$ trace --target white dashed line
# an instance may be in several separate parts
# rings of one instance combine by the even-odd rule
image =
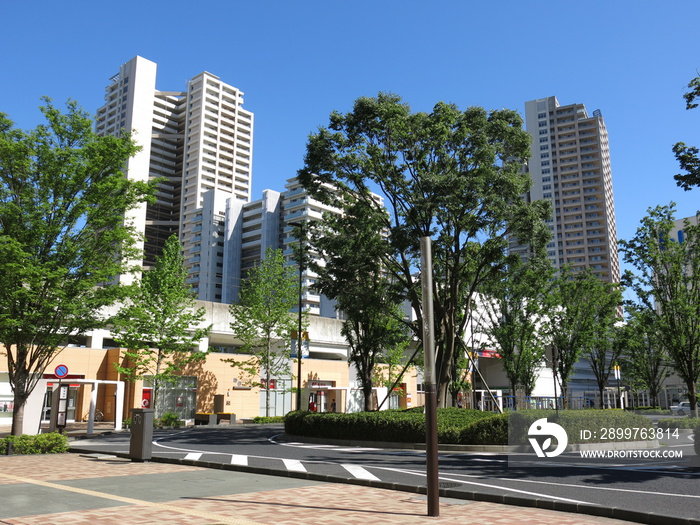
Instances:
[[[306,469],[300,461],[291,459],[282,459],[288,471],[306,472]]]
[[[233,454],[235,455],[231,455],[231,462],[229,462],[233,465],[246,466],[248,465],[248,456],[244,455],[239,455]]]
[[[184,459],[187,460],[199,460],[203,454],[201,453],[188,453],[185,457]]]
[[[357,479],[372,480],[378,480],[378,478],[372,474],[362,467],[356,465],[344,464],[341,466],[345,469]]]

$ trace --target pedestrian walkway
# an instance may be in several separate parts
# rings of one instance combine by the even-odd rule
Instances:
[[[100,524],[143,525],[167,523],[171,525],[261,524],[274,525],[321,523],[351,525],[426,524],[500,524],[621,525],[628,522],[585,515],[467,500],[440,499],[439,517],[428,517],[425,496],[358,485],[338,484],[158,462],[133,462],[127,459],[98,454],[83,455],[68,453],[54,455],[0,456],[0,522],[4,525]]]

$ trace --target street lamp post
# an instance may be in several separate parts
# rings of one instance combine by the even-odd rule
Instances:
[[[303,332],[302,319],[303,297],[303,264],[304,260],[303,253],[303,240],[305,236],[305,222],[289,222],[289,226],[298,227],[300,231],[299,240],[299,290],[298,313],[297,349],[297,358],[298,362],[297,379],[296,409],[301,411],[302,389],[302,336]]]

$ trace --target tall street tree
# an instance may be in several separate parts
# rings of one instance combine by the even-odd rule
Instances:
[[[672,359],[676,373],[685,382],[688,393],[691,411],[697,418],[698,414],[697,385],[700,374],[700,227],[685,220],[682,243],[671,234],[674,229],[675,204],[650,209],[631,240],[619,242],[625,262],[635,268],[636,274],[628,270],[625,275],[625,282],[633,289],[655,330],[656,340],[665,350]]]
[[[621,357],[622,371],[626,380],[635,391],[645,390],[649,392],[651,406],[660,406],[659,397],[664,379],[670,375],[670,360],[663,346],[659,343],[652,313],[638,305],[634,304],[627,306],[628,319],[624,327],[626,343]]]
[[[364,202],[349,198],[344,201],[341,214],[328,212],[314,230],[312,244],[318,252],[323,263],[311,262],[312,269],[318,274],[315,287],[329,298],[335,300],[337,309],[343,314],[344,320],[341,330],[350,347],[349,361],[355,365],[363,393],[365,412],[373,409],[373,390],[376,373],[375,365],[381,362],[394,362],[396,350],[405,348],[409,340],[409,332],[400,306],[402,297],[383,266],[383,256],[388,250],[388,241],[382,233],[386,218],[386,211],[367,207]]]
[[[251,359],[243,363],[233,360],[229,360],[232,366],[241,368],[245,374],[244,380],[248,385],[264,388],[266,395],[266,416],[270,416],[270,390],[271,380],[291,375],[290,352],[292,332],[297,329],[297,315],[290,311],[297,306],[298,296],[297,278],[292,268],[286,264],[282,251],[268,248],[265,257],[258,266],[251,269],[242,284],[239,296],[239,302],[230,306],[230,311],[233,318],[231,325],[234,337],[242,342],[241,353],[251,354]],[[259,380],[264,373],[264,381]]]
[[[113,321],[112,331],[116,342],[127,349],[122,363],[115,363],[115,368],[130,381],[149,377],[152,382],[152,407],[159,417],[165,411],[158,400],[166,383],[172,382],[189,363],[204,360],[207,354],[198,350],[198,343],[210,334],[210,327],[203,327],[205,308],[197,308],[191,287],[186,283],[187,275],[181,245],[176,235],[172,235],[165,243],[162,255],[157,257],[153,268],[144,272],[140,280],[131,286],[130,297]]]
[[[501,277],[485,285],[482,306],[484,314],[480,328],[498,349],[504,370],[514,395],[518,386],[522,387],[526,396],[530,396],[535,386],[539,371],[544,363],[546,342],[540,329],[546,309],[545,305],[553,271],[549,259],[543,258],[532,258],[525,262],[517,260],[507,267]]]
[[[126,162],[138,150],[128,133],[118,137],[99,137],[93,132],[91,118],[74,102],[68,102],[65,114],[55,107],[48,98],[41,110],[47,122],[30,131],[18,130],[5,114],[0,114],[0,285],[0,342],[4,346],[10,383],[14,394],[13,435],[21,433],[26,402],[48,364],[63,348],[69,338],[104,325],[100,311],[120,298],[120,287],[103,285],[128,269],[124,262],[136,256],[134,231],[124,220],[124,214],[145,200],[152,191],[150,185],[129,181],[121,171]]]
[[[600,280],[588,270],[575,273],[566,266],[554,281],[550,293],[548,311],[542,328],[552,351],[553,371],[563,397],[564,408],[568,408],[568,383],[574,369],[574,365],[589,351],[595,349],[598,342],[598,338],[602,336],[597,323],[602,320],[608,322],[608,317],[602,317],[601,308],[609,302],[617,298],[619,292],[611,285]]]
[[[687,191],[696,186],[700,186],[700,160],[698,147],[692,146],[688,146],[682,142],[678,142],[673,147],[673,151],[681,167],[686,173],[678,174],[674,176],[678,186]],[[693,79],[688,85],[689,90],[684,96],[686,103],[686,109],[690,110],[698,107],[697,99],[700,99],[700,76]]]
[[[596,301],[595,305],[596,311],[593,338],[585,353],[594,376],[598,387],[600,405],[599,409],[603,407],[604,392],[609,383],[611,373],[613,373],[615,366],[619,366],[620,358],[627,343],[627,331],[622,327],[620,318],[618,314],[622,301],[618,286],[602,284],[601,291],[590,299]]]
[[[526,243],[531,234],[544,227],[546,207],[540,203],[529,204],[521,197],[531,186],[531,178],[520,167],[529,154],[530,139],[517,112],[508,110],[487,111],[474,106],[462,112],[454,105],[438,102],[430,113],[414,113],[397,95],[380,93],[377,97],[362,97],[355,101],[352,111],[346,114],[332,112],[329,125],[309,137],[304,168],[297,173],[301,182],[315,198],[327,204],[336,205],[348,194],[368,208],[381,209],[384,204],[389,212],[383,216],[382,228],[387,234],[388,248],[382,256],[382,267],[403,290],[415,313],[418,322],[412,325],[416,338],[421,339],[423,319],[419,277],[420,237],[431,236],[435,279],[432,294],[434,307],[438,404],[446,406],[456,352],[463,351],[462,341],[473,296],[481,282],[500,271],[505,263],[509,236],[517,236]],[[380,193],[383,203],[372,198],[371,190]]]

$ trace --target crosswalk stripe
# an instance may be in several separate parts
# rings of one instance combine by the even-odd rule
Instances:
[[[247,466],[248,464],[248,456],[244,455],[231,454],[231,464],[234,465]]]
[[[301,461],[290,459],[283,459],[286,468],[291,471],[306,472],[306,469],[301,462]]]
[[[355,465],[343,464],[342,466],[352,475],[357,479],[372,480],[378,480],[378,478],[372,474],[362,467]]]

